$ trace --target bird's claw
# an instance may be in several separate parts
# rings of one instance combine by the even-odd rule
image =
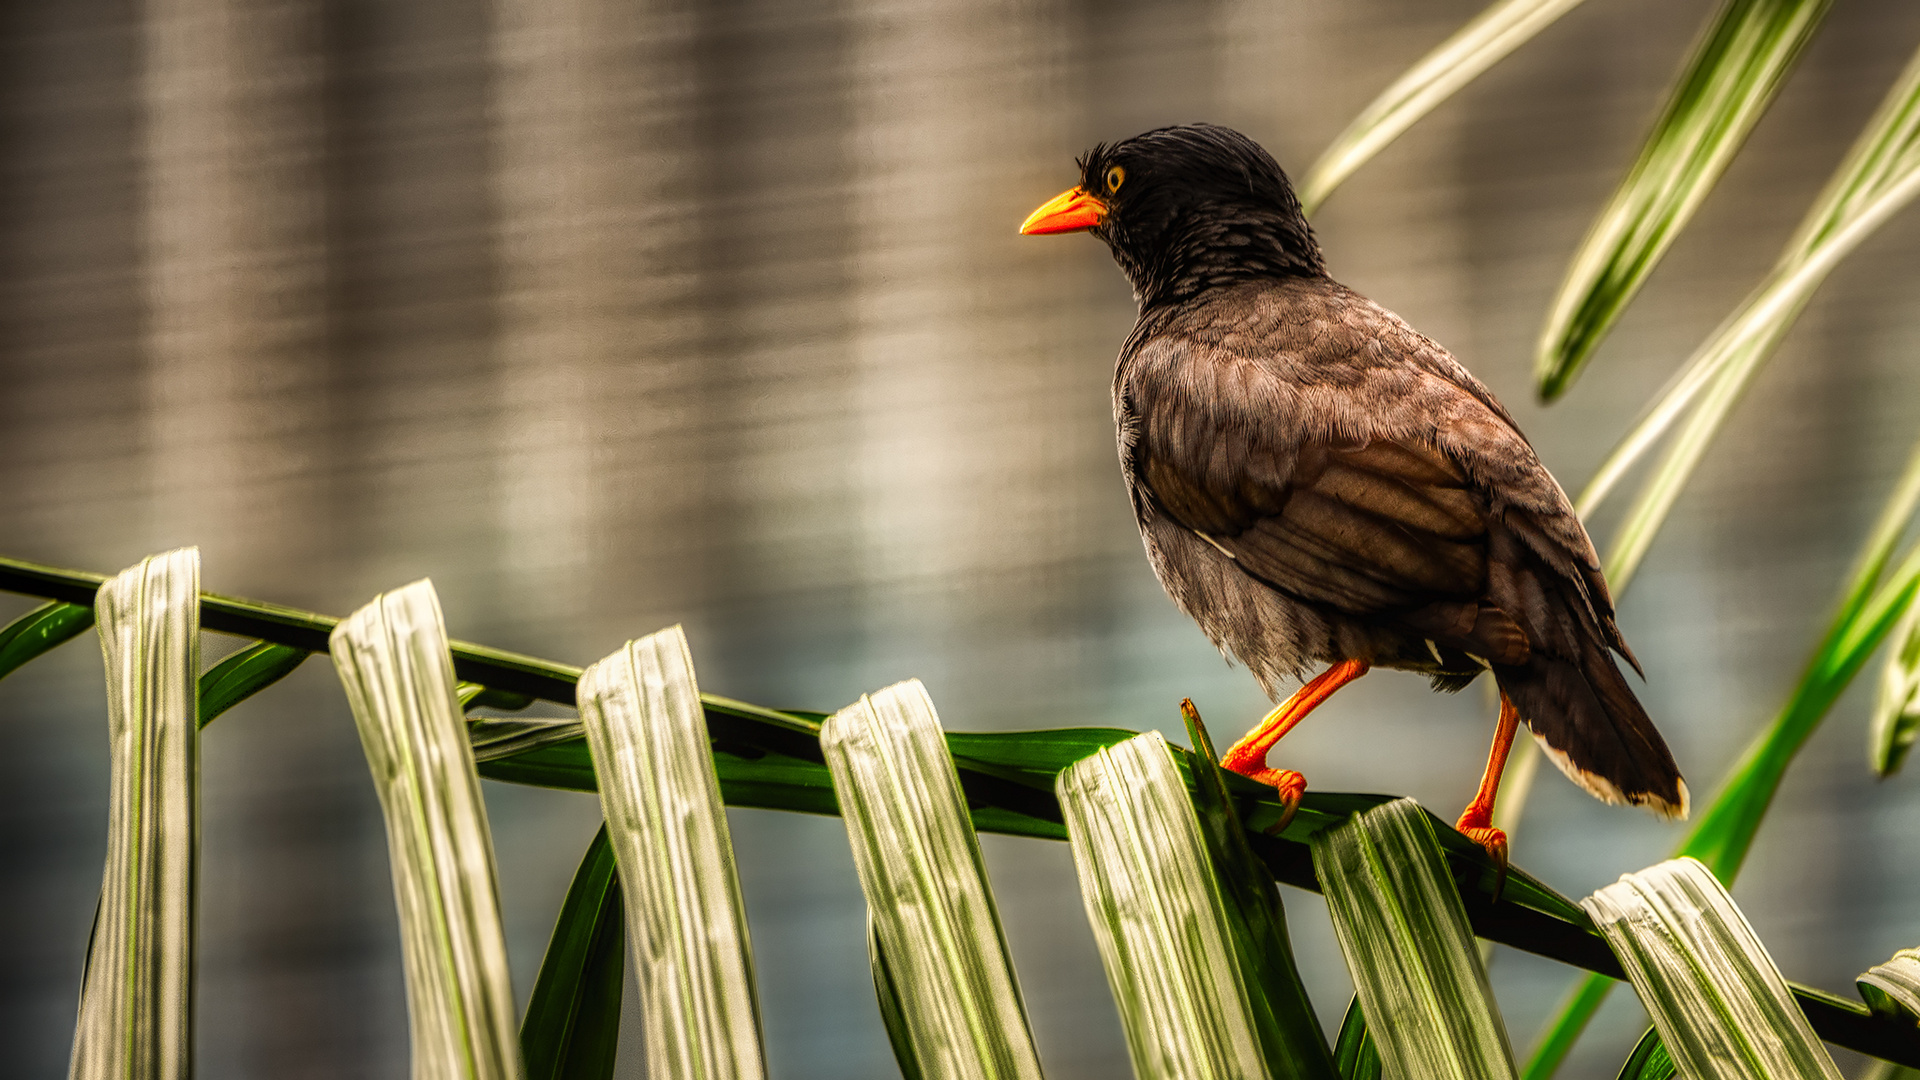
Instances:
[[[1500,899],[1508,873],[1509,857],[1508,837],[1504,831],[1490,825],[1476,825],[1464,820],[1456,826],[1458,831],[1484,849],[1496,865],[1496,874],[1492,898],[1496,902]]]
[[[1257,771],[1246,773],[1250,778],[1275,788],[1283,812],[1278,822],[1264,831],[1270,834],[1277,834],[1285,829],[1292,820],[1302,802],[1307,785],[1304,776],[1298,771],[1262,768]]]

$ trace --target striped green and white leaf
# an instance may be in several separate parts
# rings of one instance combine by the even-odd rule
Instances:
[[[628,933],[643,1005],[649,1075],[734,1080],[756,1080],[765,1073],[747,922],[693,665],[684,633],[678,625],[635,641],[585,670],[578,684],[579,708],[624,896]]]
[[[1830,6],[1832,0],[1727,0],[1699,40],[1635,164],[1585,238],[1553,303],[1536,352],[1536,376],[1540,394],[1550,401],[1568,387],[1728,166],[1772,100]]]
[[[1311,214],[1335,188],[1419,120],[1460,89],[1579,4],[1582,0],[1497,0],[1402,75],[1361,112],[1311,166],[1298,191],[1304,211]]]
[[[1864,1000],[1877,1012],[1891,1013],[1902,1012],[1920,1021],[1920,949],[1902,949],[1886,962],[1870,969],[1858,978],[1857,985]]]
[[[1606,560],[1609,578],[1617,591],[1624,588],[1722,423],[1830,272],[1845,257],[1920,192],[1920,53],[1915,54],[1802,222],[1769,274],[1689,359],[1679,373],[1604,460],[1577,503],[1582,516],[1591,515],[1632,469],[1684,416],[1687,422],[1643,487],[1618,530]]]
[[[197,549],[185,548],[148,558],[100,586],[96,602],[106,678],[110,756],[107,859],[74,1038],[70,1075],[75,1080],[186,1080],[193,1075],[194,991],[199,806],[197,696],[200,561]]]
[[[1906,614],[1892,637],[1894,643],[1883,668],[1870,726],[1869,741],[1870,762],[1878,776],[1885,777],[1898,772],[1920,731],[1920,597],[1908,603]]]
[[[1515,1078],[1512,1053],[1467,916],[1426,812],[1408,798],[1378,806],[1316,836],[1312,844],[1314,863],[1359,1000],[1387,1075],[1430,1078]]]
[[[330,638],[331,653],[354,714],[385,819],[402,940],[415,1080],[519,1080],[523,1071],[488,821],[459,703],[442,612],[431,584],[424,580],[383,595],[338,624]]]
[[[1121,1018],[1135,1074],[1142,1080],[1211,1080],[1225,1076],[1257,1080],[1270,1077],[1219,887],[1211,869],[1206,842],[1166,740],[1152,731],[1101,750],[1063,771],[1056,784],[1089,920]]]
[[[1732,768],[1713,799],[1675,855],[1700,859],[1721,881],[1734,881],[1789,765],[1920,592],[1920,546],[1910,551],[1889,571],[1900,542],[1920,506],[1920,444],[1916,448],[1861,551],[1824,636],[1813,651],[1798,683],[1773,721],[1757,735]],[[1527,1064],[1525,1080],[1544,1080],[1552,1076],[1615,983],[1597,974],[1581,980],[1543,1033]]]
[[[1639,994],[1670,1057],[1683,1075],[1700,1080],[1841,1080],[1838,1070],[1811,1028],[1769,955],[1722,885],[1702,863],[1681,857],[1624,877],[1582,901]]]
[[[868,696],[829,717],[820,736],[872,921],[877,991],[904,1031],[894,1041],[909,1048],[900,1065],[930,1080],[1039,1078],[1042,1073],[966,801],[932,703],[918,680],[909,680]]]

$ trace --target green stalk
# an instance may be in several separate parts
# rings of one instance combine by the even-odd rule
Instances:
[[[1718,180],[1768,106],[1828,10],[1831,0],[1727,0],[1696,46],[1634,166],[1588,233],[1554,302],[1537,350],[1536,374],[1542,398],[1553,400],[1570,384]]]
[[[820,735],[873,926],[876,987],[885,1008],[891,993],[908,1048],[901,1067],[933,1080],[1038,1080],[1042,1072],[964,795],[933,706],[921,683],[912,679],[863,698],[827,719]]]
[[[1712,1080],[1841,1080],[1838,1070],[1812,1030],[1766,950],[1720,882],[1699,861],[1680,857],[1629,875],[1582,901],[1622,964],[1651,1017],[1669,1057],[1686,1077]]]
[[[352,708],[386,822],[405,966],[414,1078],[422,1080],[519,1080],[523,1072],[488,820],[458,703],[441,608],[430,582],[421,581],[381,596],[340,623],[331,634],[332,657]]]
[[[643,1007],[648,1076],[698,1077],[704,1080],[757,1080],[765,1075],[748,927],[689,649],[683,631],[677,625],[634,642],[586,669],[579,682],[580,715],[625,899],[627,930]]]
[[[150,557],[100,586],[96,606],[106,675],[110,753],[110,801],[106,867],[85,974],[69,1074],[73,1080],[186,1080],[193,1075],[194,1003],[199,791],[197,706],[199,553],[193,547]]]
[[[1311,214],[1338,185],[1433,109],[1486,70],[1575,7],[1582,0],[1501,0],[1491,5],[1397,79],[1358,115],[1310,168],[1298,191],[1304,212]]]

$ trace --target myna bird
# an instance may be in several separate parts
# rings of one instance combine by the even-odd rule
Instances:
[[[1490,822],[1498,783],[1520,721],[1572,781],[1605,802],[1637,804],[1667,817],[1685,817],[1689,794],[1669,751],[1610,654],[1640,668],[1620,633],[1596,551],[1563,492],[1495,396],[1446,351],[1387,310],[1333,280],[1286,175],[1258,144],[1231,129],[1201,124],[1163,128],[1092,150],[1080,160],[1081,182],[1032,213],[1022,234],[1088,231],[1105,242],[1134,288],[1140,316],[1119,355],[1112,393],[1121,464],[1147,554],[1163,588],[1223,652],[1247,666],[1272,699],[1280,682],[1326,666],[1226,754],[1226,767],[1277,787],[1290,814],[1306,787],[1299,772],[1266,767],[1267,751],[1335,690],[1377,666],[1424,673],[1436,690],[1457,691],[1488,670],[1500,689],[1500,716],[1483,781],[1457,826],[1505,866],[1507,837]]]

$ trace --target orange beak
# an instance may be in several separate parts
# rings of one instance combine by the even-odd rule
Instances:
[[[1099,226],[1107,212],[1107,205],[1080,187],[1076,187],[1062,193],[1035,210],[1022,225],[1019,230],[1022,235],[1040,235],[1083,231]]]

